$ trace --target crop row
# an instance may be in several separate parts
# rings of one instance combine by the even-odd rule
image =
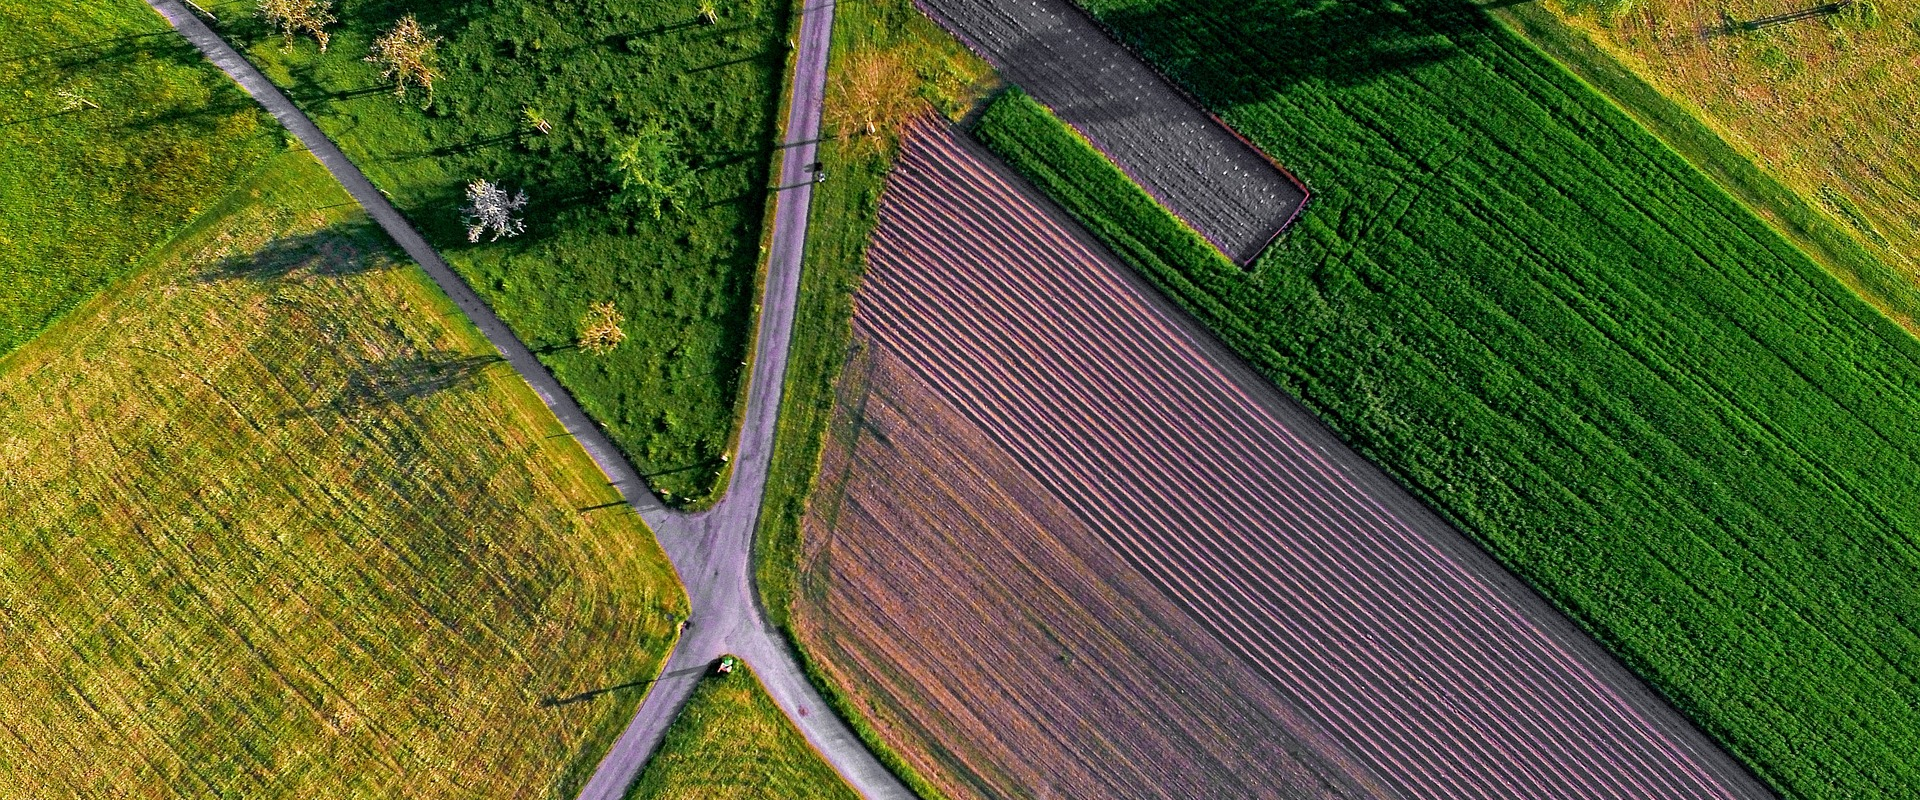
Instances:
[[[1397,12],[1354,6],[1314,10],[1285,1],[1172,6],[1106,1],[1091,10],[1265,149],[1317,179],[1317,206],[1249,278],[1182,248],[1168,223],[1128,209],[1131,188],[1086,165],[1088,152],[1064,128],[1014,104],[985,118],[982,137],[1262,370],[1313,407],[1341,435],[1485,543],[1504,562],[1561,605],[1784,794],[1796,797],[1906,797],[1920,784],[1920,716],[1920,594],[1907,579],[1920,565],[1920,441],[1908,423],[1920,410],[1920,347],[1640,129],[1549,61],[1469,10],[1431,1]],[[1324,69],[1349,62],[1375,65],[1362,79]]]
[[[967,147],[932,131],[909,143],[884,203],[855,324],[878,358],[895,358],[1044,488],[1048,497],[1023,508],[1063,506],[1267,683],[1264,690],[1301,710],[1306,751],[1338,770],[1350,793],[1429,797],[1750,797],[1764,794],[1731,761],[1697,754],[1711,750],[1605,655],[1460,537],[1178,318]]]

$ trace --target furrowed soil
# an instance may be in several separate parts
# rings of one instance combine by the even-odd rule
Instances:
[[[1249,271],[1167,250],[1145,257],[1117,243],[1114,250],[1365,455],[1413,490],[1592,632],[1784,796],[1838,800],[1909,799],[1920,788],[1920,598],[1910,577],[1920,568],[1920,435],[1920,344],[1602,96],[1469,4],[1445,0],[1321,3],[1304,0],[1085,0],[1090,13],[1237,129],[1312,182],[1314,204]],[[1109,214],[1085,197],[1112,194],[1111,183],[1060,196],[1083,219]],[[1063,128],[1052,145],[1027,149],[1043,161],[1078,144]],[[1178,237],[1140,237],[1150,248]]]
[[[181,240],[0,363],[0,796],[15,797],[569,797],[631,715],[637,692],[559,704],[542,702],[654,676],[687,604],[654,540],[532,393],[416,267],[392,259],[389,243],[309,155],[287,151]]]
[[[1018,3],[989,0],[918,0],[923,8],[1034,98],[1042,102],[1108,155],[1118,166],[1237,264],[1253,260],[1300,210],[1307,197],[1304,189],[1274,167],[1260,152],[1196,106],[1066,0],[1027,0]]]
[[[895,749],[951,797],[1767,797],[1751,777],[1574,626],[1167,305],[966,141],[931,124],[908,141],[884,199],[854,322],[858,350],[842,378],[840,403],[811,514],[795,626],[809,651]]]

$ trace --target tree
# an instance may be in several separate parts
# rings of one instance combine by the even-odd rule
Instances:
[[[601,301],[591,305],[581,321],[578,343],[581,348],[597,355],[604,355],[617,347],[627,337],[620,325],[624,320],[610,301]]]
[[[431,36],[431,30],[420,24],[414,15],[410,14],[398,21],[393,29],[376,39],[366,60],[380,66],[383,78],[394,81],[396,96],[405,98],[409,85],[417,84],[428,90],[430,103],[433,81],[439,76],[433,67],[440,38]]]
[[[666,206],[683,202],[691,172],[682,156],[678,137],[674,132],[651,122],[636,135],[618,141],[610,169],[611,177],[621,187],[615,201],[640,210],[648,211],[657,219],[661,217]]]
[[[710,26],[717,24],[717,8],[713,0],[700,0],[698,7],[698,14],[703,23]]]
[[[474,181],[467,186],[468,206],[461,211],[468,228],[469,242],[478,242],[483,233],[492,232],[491,241],[496,241],[504,236],[511,237],[524,231],[524,222],[514,215],[527,204],[527,195],[521,190],[510,197],[502,187],[483,179]]]
[[[269,25],[278,29],[283,36],[285,49],[291,50],[296,33],[306,33],[316,40],[322,53],[326,51],[330,38],[324,27],[336,21],[332,13],[332,0],[258,0],[259,11]]]

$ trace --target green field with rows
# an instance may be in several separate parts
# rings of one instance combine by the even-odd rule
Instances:
[[[724,470],[748,349],[780,90],[787,54],[789,7],[779,0],[730,3],[703,18],[697,0],[623,0],[559,6],[525,0],[484,3],[342,0],[325,54],[308,38],[291,45],[237,6],[219,29],[280,85],[394,202],[624,449],[659,494],[675,505],[708,500]],[[366,58],[372,40],[409,12],[441,39],[435,65],[441,76],[430,92],[415,88],[403,102]],[[524,234],[470,243],[461,215],[466,185],[479,178],[528,193]],[[624,318],[625,342],[603,356],[574,347],[584,313],[598,302],[611,302]],[[614,167],[630,145],[651,154],[647,169],[661,189],[650,196],[623,195]]]
[[[1428,1],[1414,4],[1103,0],[1088,5],[1101,20],[1309,184],[1316,197],[1298,224],[1247,272],[1194,245],[1191,236],[1062,125],[1016,94],[998,101],[976,132],[1265,372],[1577,618],[1782,793],[1795,798],[1910,798],[1920,781],[1920,587],[1920,482],[1920,347],[1591,90],[1469,7]]]

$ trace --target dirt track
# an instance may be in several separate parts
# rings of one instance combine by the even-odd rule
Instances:
[[[1097,250],[954,133],[929,129],[911,139],[885,198],[854,325],[865,352],[853,364],[807,537],[811,544],[799,619],[804,636],[842,685],[856,687],[885,735],[955,797],[1018,795],[1097,797],[1289,796],[1447,798],[1766,798],[1758,783],[1576,628]]]
[[[1188,101],[1184,95],[1097,27],[1089,17],[1065,0],[916,0],[919,6],[1017,84],[1092,141],[1132,178],[1237,263],[1249,263],[1292,219],[1306,200],[1306,192],[1251,145]]]

